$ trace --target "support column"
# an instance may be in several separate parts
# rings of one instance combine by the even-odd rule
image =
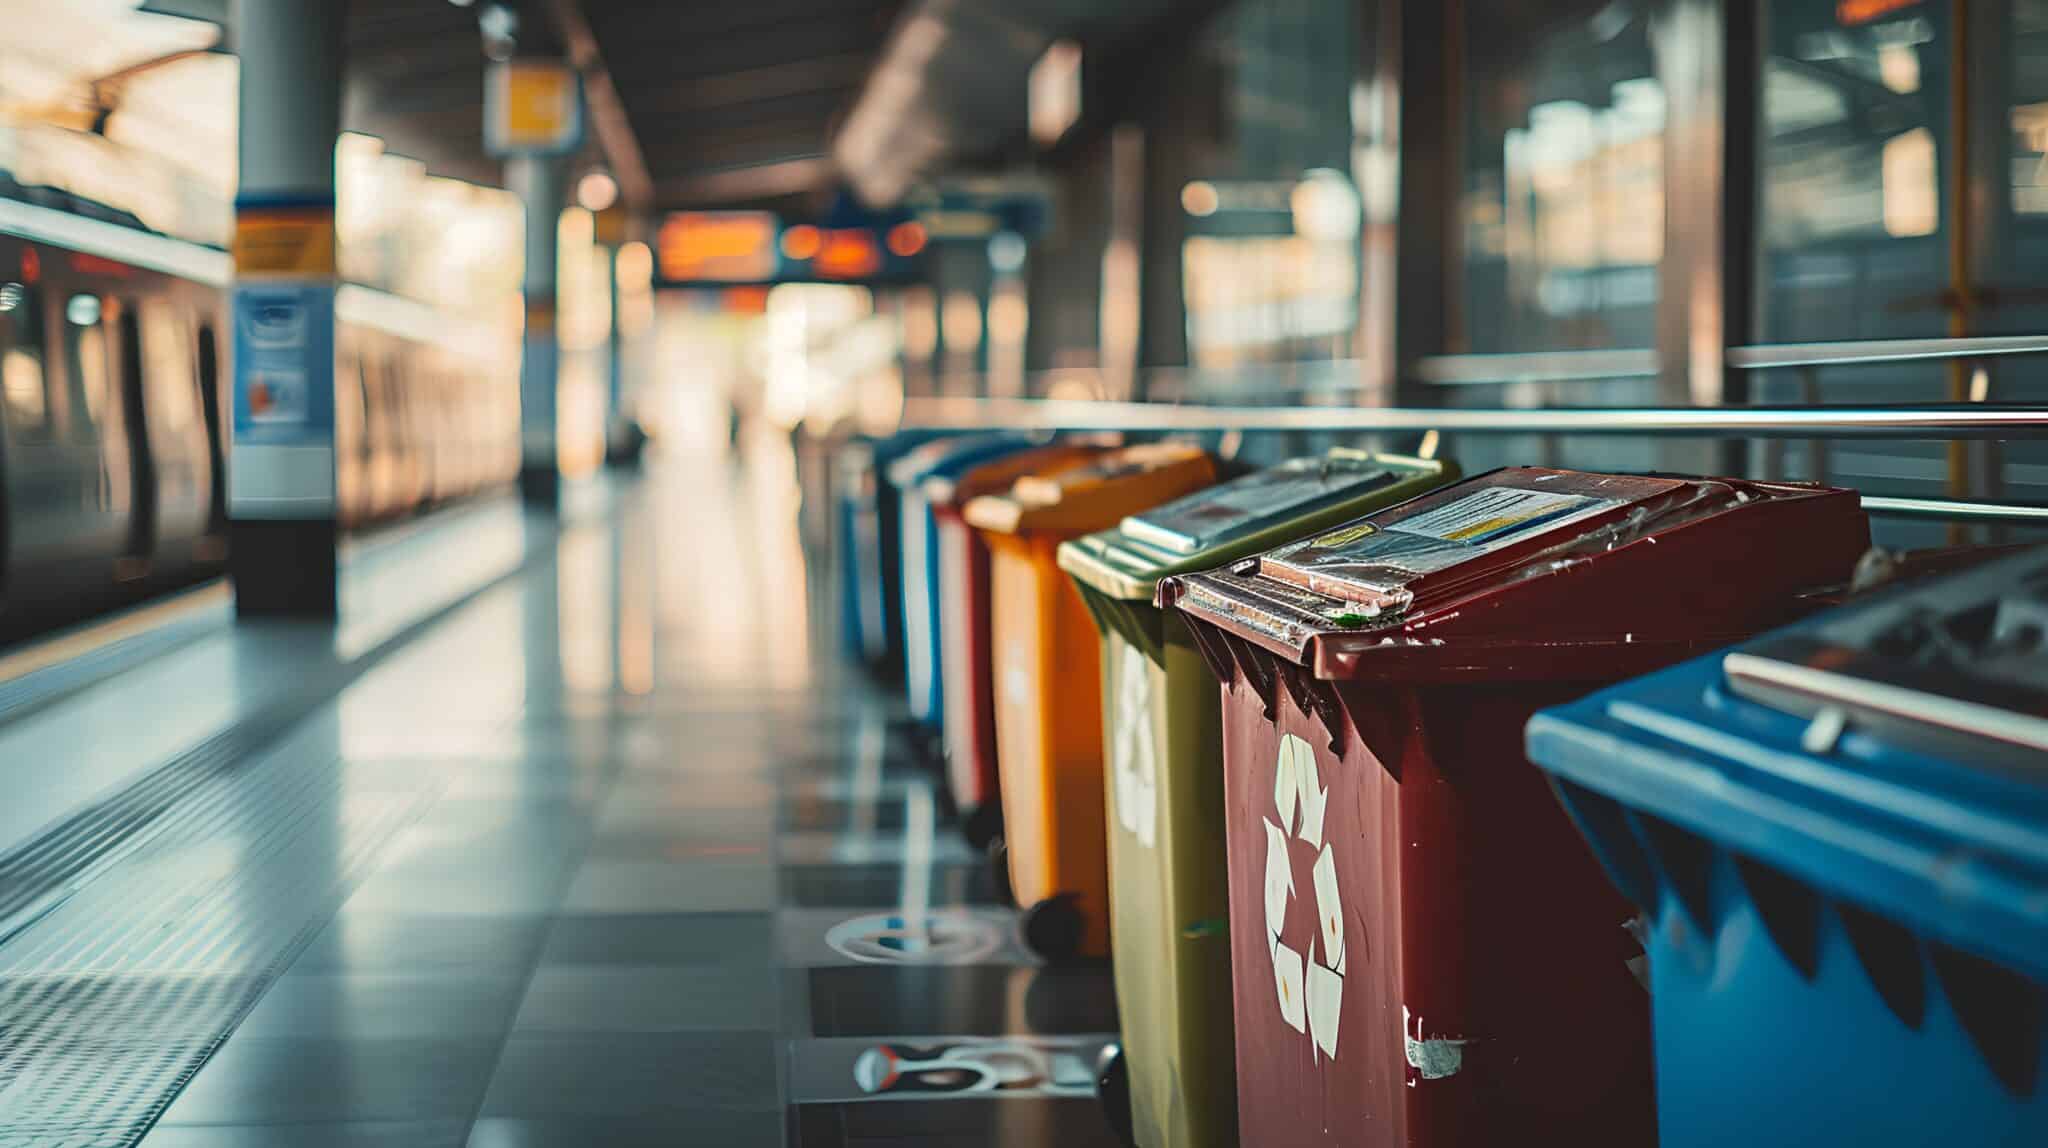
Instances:
[[[1049,229],[1032,244],[1025,270],[1029,322],[1026,333],[1026,371],[1031,372],[1055,368],[1096,367],[1102,365],[1103,258],[1109,241],[1110,179],[1109,142],[1104,139],[1091,142],[1057,173],[1056,203]]]
[[[1459,157],[1464,108],[1460,98],[1464,68],[1464,0],[1403,0],[1389,9],[1389,39],[1381,59],[1395,77],[1390,144],[1398,157],[1391,263],[1375,270],[1388,287],[1385,307],[1376,313],[1384,348],[1367,356],[1385,363],[1392,375],[1386,377],[1395,406],[1429,405],[1439,399],[1415,379],[1415,363],[1423,357],[1463,351],[1456,207],[1462,182]]]
[[[609,312],[606,337],[607,395],[605,434],[605,460],[609,466],[632,461],[637,452],[629,443],[625,403],[625,369],[626,341],[622,328],[619,254],[620,246],[617,238],[608,243],[600,221],[599,236]]]
[[[650,238],[655,230],[644,217],[618,206],[597,213],[597,237],[608,249],[606,263],[610,304],[607,463],[625,465],[638,462],[644,445],[641,427],[633,411],[645,347],[652,323]]]
[[[1746,341],[1752,315],[1753,223],[1755,217],[1756,93],[1761,91],[1757,42],[1746,31],[1754,26],[1756,5],[1728,0],[1663,0],[1651,10],[1651,34],[1658,78],[1666,97],[1666,121],[1663,139],[1665,220],[1662,256],[1658,266],[1657,343],[1659,366],[1656,401],[1664,406],[1737,406],[1747,400],[1747,378],[1725,369],[1725,347]],[[1748,466],[1746,444],[1737,439],[1724,442],[1665,440],[1657,444],[1658,469],[1692,473],[1743,472]]]
[[[240,62],[237,199],[232,303],[232,449],[229,474],[230,570],[240,616],[334,617],[337,612],[337,516],[334,431],[335,149],[340,124],[344,0],[234,0],[232,20]]]
[[[506,184],[525,205],[525,267],[523,283],[525,317],[520,380],[522,457],[520,488],[528,503],[554,507],[560,494],[560,473],[557,460],[557,405],[559,350],[557,336],[557,252],[559,216],[565,204],[566,163],[555,156],[523,155],[506,159]]]

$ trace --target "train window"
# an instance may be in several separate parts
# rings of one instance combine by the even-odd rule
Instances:
[[[99,424],[106,406],[109,368],[104,327],[102,320],[106,307],[98,296],[82,293],[71,296],[66,302],[65,323],[72,387],[81,400],[88,424],[82,431]]]
[[[1662,253],[1664,221],[1663,150],[1666,110],[1650,41],[1648,4],[1626,2],[1535,5],[1518,0],[1473,0],[1467,6],[1468,103],[1462,212],[1462,320],[1456,348],[1474,353],[1653,347],[1658,266]]]
[[[191,331],[184,318],[167,301],[155,300],[144,305],[141,314],[142,359],[147,387],[147,403],[152,422],[173,434],[184,434],[198,416],[194,363],[195,346]]]
[[[4,398],[8,427],[18,436],[32,438],[47,436],[50,410],[44,361],[44,341],[39,291],[33,286],[18,282],[0,283],[0,398]]]

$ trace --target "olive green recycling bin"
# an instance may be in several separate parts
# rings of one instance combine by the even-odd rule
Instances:
[[[1124,519],[1118,527],[1064,543],[1057,560],[1077,583],[1102,636],[1102,692],[1111,920],[1116,992],[1122,1017],[1122,1062],[1106,1075],[1105,1102],[1120,1107],[1128,1089],[1132,1135],[1142,1148],[1204,1148],[1238,1143],[1229,945],[1219,689],[1176,613],[1153,605],[1160,578],[1223,565],[1417,495],[1457,477],[1457,467],[1445,462],[1338,449],[1253,473]]]

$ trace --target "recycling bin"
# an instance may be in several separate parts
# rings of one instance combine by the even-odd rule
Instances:
[[[1110,448],[1104,444],[1060,443],[1014,454],[977,466],[955,478],[936,474],[922,481],[922,491],[934,517],[938,574],[938,653],[943,739],[948,794],[969,843],[984,849],[1001,830],[1001,806],[997,776],[993,685],[990,672],[989,548],[963,518],[963,507],[971,499],[1008,490],[1017,479],[1033,473],[1048,474],[1084,465]]]
[[[839,460],[839,542],[837,554],[841,576],[842,639],[849,653],[887,681],[901,672],[903,652],[900,575],[899,501],[887,476],[887,467],[903,454],[942,435],[932,430],[909,430],[879,439],[854,439],[845,446]]]
[[[1186,443],[1156,443],[1113,450],[1085,466],[1021,478],[1007,492],[969,500],[962,513],[990,547],[991,671],[994,683],[998,772],[1004,820],[1003,860],[1015,899],[1025,908],[1024,938],[1039,954],[1053,958],[1107,955],[1109,937],[1098,638],[1078,590],[1056,563],[1059,543],[1113,525],[1128,515],[1211,483],[1216,467],[1208,453]]]
[[[1463,481],[1226,569],[1163,580],[1162,599],[1183,612],[1206,661],[1222,680],[1225,823],[1241,1138],[1265,1148],[1371,1143],[1422,1146],[1529,1144],[1649,1145],[1654,1139],[1648,1000],[1630,968],[1629,905],[1609,885],[1521,749],[1521,728],[1536,710],[1783,622],[1806,610],[1811,589],[1846,581],[1869,538],[1856,494],[1807,485],[1507,468]]]
[[[949,479],[979,465],[1024,451],[1035,445],[1034,440],[1019,434],[989,433],[942,439],[922,445],[891,463],[888,474],[898,493],[904,664],[904,676],[909,714],[914,724],[936,737],[941,719],[941,686],[937,666],[940,637],[938,620],[939,554],[932,508],[921,485],[927,478]]]
[[[1249,474],[1126,518],[1116,527],[1060,545],[1058,563],[1074,578],[1101,632],[1111,918],[1124,1064],[1135,1141],[1144,1148],[1204,1148],[1238,1143],[1231,1006],[1219,696],[1178,615],[1153,605],[1161,577],[1218,566],[1427,491],[1457,474],[1447,463],[1338,449]]]
[[[1535,715],[1526,743],[1619,889],[1640,909],[1652,997],[1659,1120],[1663,1148],[1837,1144],[1879,1148],[1941,1144],[2048,1145],[2048,750],[2048,550],[2037,549],[1965,572],[1889,590],[1748,643]]]

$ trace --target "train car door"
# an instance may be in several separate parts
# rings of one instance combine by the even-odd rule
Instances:
[[[222,400],[223,375],[216,324],[212,315],[203,313],[198,321],[197,340],[197,360],[202,412],[206,427],[210,460],[209,511],[206,545],[202,557],[212,560],[225,556],[225,539],[227,527],[226,437],[227,427]]]
[[[107,436],[119,435],[126,441],[128,500],[131,509],[126,544],[116,567],[116,579],[130,581],[147,575],[157,542],[159,514],[156,452],[150,434],[144,380],[144,359],[140,309],[134,296],[119,300],[115,308],[118,352],[116,386],[109,388],[110,397],[117,396],[118,410],[108,412]]]

